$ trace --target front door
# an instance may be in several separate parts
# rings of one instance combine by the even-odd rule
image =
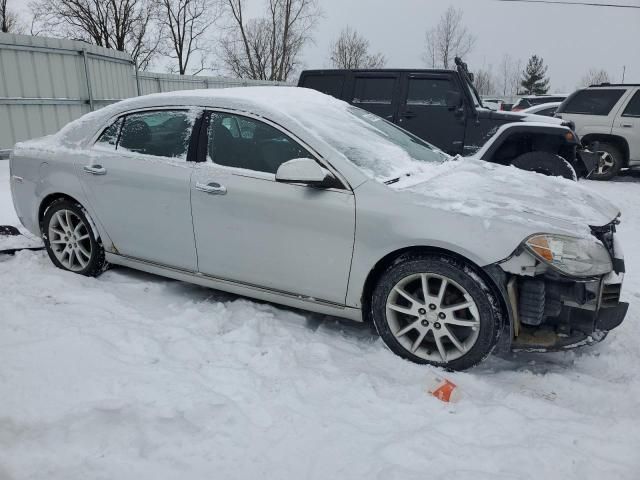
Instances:
[[[306,185],[275,182],[275,173],[280,164],[293,158],[314,157],[306,149],[280,129],[251,117],[215,111],[205,121],[207,137],[205,161],[196,165],[191,184],[193,218],[200,272],[215,277],[344,305],[354,240],[355,218],[354,196],[350,190],[314,188]]]
[[[120,118],[101,135],[92,149],[91,161],[84,165],[78,165],[83,184],[87,192],[92,213],[106,230],[114,245],[104,245],[108,251],[192,271],[196,269],[195,243],[191,218],[190,193],[190,181],[193,163],[186,161],[194,116],[192,112],[172,110],[157,110],[134,113]]]
[[[459,92],[461,99],[465,98],[455,78],[451,74],[444,73],[440,74],[409,74],[403,78],[402,99],[398,117],[398,125],[430,143],[451,154],[463,154],[466,117],[466,112],[463,105],[456,107],[447,105],[450,92]]]

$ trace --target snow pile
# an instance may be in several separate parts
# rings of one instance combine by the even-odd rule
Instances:
[[[461,388],[462,400],[457,405],[445,405],[424,392],[439,370],[410,364],[394,356],[368,328],[340,323],[332,319],[264,304],[202,288],[120,268],[109,271],[95,280],[54,269],[44,252],[26,252],[0,259],[0,479],[9,479],[237,479],[260,478],[297,479],[361,478],[412,479],[448,477],[460,479],[636,479],[640,468],[640,370],[640,251],[635,247],[640,237],[640,183],[584,183],[589,189],[614,197],[624,211],[620,234],[627,251],[627,275],[623,294],[631,304],[628,318],[603,344],[572,353],[514,355],[505,359],[493,358],[472,371],[447,375]],[[0,162],[0,223],[16,223],[6,181],[8,164]]]

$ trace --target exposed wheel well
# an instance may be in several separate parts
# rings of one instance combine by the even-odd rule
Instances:
[[[537,132],[513,132],[505,138],[494,152],[485,160],[503,164],[510,164],[512,160],[523,154],[535,151],[542,151],[557,154],[571,162],[575,159],[575,145],[568,143],[562,134]]]
[[[604,134],[589,134],[582,137],[582,142],[585,146],[593,142],[604,142],[612,144],[618,147],[623,154],[624,158],[624,165],[627,166],[628,164],[630,155],[629,146],[626,140],[622,137],[614,135]]]
[[[39,208],[38,215],[38,224],[40,227],[41,232],[42,230],[42,222],[44,218],[45,213],[47,209],[55,200],[59,199],[63,199],[71,201],[80,204],[76,199],[66,194],[60,193],[52,193],[54,194],[47,195],[42,201]]]
[[[465,257],[456,253],[442,248],[422,246],[415,246],[401,249],[390,253],[378,261],[368,275],[363,288],[361,301],[363,320],[370,323],[372,322],[371,315],[371,301],[372,293],[381,274],[392,264],[401,257],[408,254],[434,254],[446,256],[456,259],[470,265],[492,291],[495,297],[500,301],[502,312],[504,312],[504,318],[508,318],[508,309],[500,289],[492,278],[479,266]]]

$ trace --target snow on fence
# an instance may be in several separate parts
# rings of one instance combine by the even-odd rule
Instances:
[[[282,85],[282,82],[258,81],[200,76],[185,76],[138,71],[131,57],[126,53],[69,40],[0,33],[0,159],[16,142],[56,132],[68,122],[90,111],[125,98],[152,93],[199,88],[221,88],[235,86],[264,85]]]

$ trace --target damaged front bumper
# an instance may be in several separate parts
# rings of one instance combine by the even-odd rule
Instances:
[[[622,323],[628,310],[628,303],[619,301],[625,270],[622,252],[613,236],[614,227],[609,237],[603,237],[601,232],[594,232],[610,251],[614,270],[600,277],[576,278],[561,274],[549,268],[524,251],[518,253],[506,261],[486,267],[485,270],[499,287],[508,313],[509,321],[501,338],[499,351],[558,351],[596,343],[604,339],[609,331],[614,329]]]

